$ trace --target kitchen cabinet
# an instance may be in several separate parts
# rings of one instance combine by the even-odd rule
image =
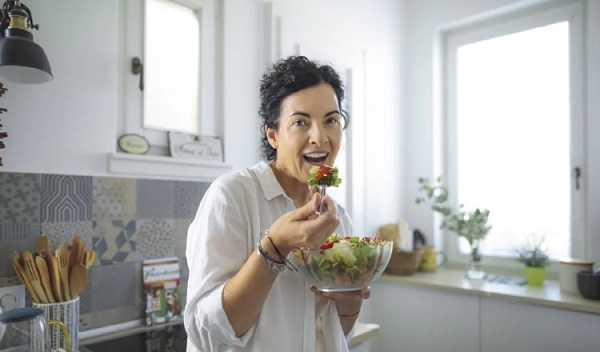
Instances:
[[[449,351],[472,352],[479,351],[479,300],[477,296],[445,292],[417,287],[376,282],[372,287],[372,295],[370,299],[370,320],[380,326],[379,334],[371,343],[373,351],[405,351],[418,352]]]
[[[372,295],[369,301],[370,321],[380,326],[379,334],[371,343],[374,351],[432,351],[467,352],[471,351],[490,352],[521,351],[533,352],[600,351],[600,335],[598,331],[600,316],[597,312],[595,301],[584,301],[589,307],[589,311],[568,309],[569,305],[581,308],[581,304],[573,304],[582,300],[577,297],[564,296],[559,302],[550,300],[556,293],[551,289],[558,290],[558,285],[547,283],[544,296],[549,299],[544,305],[534,303],[530,297],[516,295],[510,298],[475,288],[480,286],[490,288],[482,284],[472,283],[471,288],[446,287],[438,280],[428,286],[411,283],[419,278],[382,279],[372,285]],[[527,291],[526,287],[516,286],[512,289],[516,292]],[[564,306],[550,306],[548,302]]]
[[[598,331],[600,324],[600,315],[521,303],[495,298],[481,298],[481,352],[490,352],[520,351],[537,352],[555,352],[569,351],[573,352],[596,351],[600,350],[600,335]]]

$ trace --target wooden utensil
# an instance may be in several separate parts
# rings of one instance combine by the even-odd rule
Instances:
[[[21,281],[26,287],[31,296],[34,302],[40,302],[40,299],[38,295],[30,282],[27,277],[26,272],[21,259],[20,253],[14,251],[13,256],[13,266],[18,276]]]
[[[87,282],[88,273],[86,267],[80,264],[73,267],[70,273],[69,283],[70,285],[70,290],[71,298],[73,299],[79,296],[80,293],[86,288]]]
[[[79,236],[75,236],[73,240],[72,245],[69,256],[69,269],[71,270],[82,262],[85,249],[85,243]]]
[[[86,250],[84,254],[84,258],[83,263],[84,261],[84,266],[88,269],[93,265],[96,260],[96,253],[94,250],[90,249],[88,250]]]
[[[62,292],[62,285],[60,277],[60,273],[59,264],[57,258],[51,254],[45,257],[50,276],[52,288],[52,291],[57,302],[63,302],[64,300]]]
[[[48,300],[48,303],[57,303],[53,293],[52,288],[51,281],[47,264],[43,257],[39,256],[35,256],[36,267],[38,271],[41,285]]]
[[[42,286],[40,277],[36,267],[35,261],[31,252],[29,251],[23,251],[20,256],[23,258],[26,275],[32,286],[39,298],[39,303],[50,303],[46,295]]]
[[[48,236],[38,236],[40,237],[36,238],[35,247],[37,252],[45,255],[46,254],[50,254],[50,244]]]
[[[69,284],[69,251],[67,246],[64,242],[56,249],[56,256],[58,260],[59,266],[60,277],[62,285],[62,289],[63,297],[67,301],[71,299]]]

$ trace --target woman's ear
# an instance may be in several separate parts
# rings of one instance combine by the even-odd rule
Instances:
[[[271,146],[275,149],[277,149],[278,145],[277,140],[277,134],[275,130],[268,127],[265,127],[266,131],[266,135],[269,142]]]

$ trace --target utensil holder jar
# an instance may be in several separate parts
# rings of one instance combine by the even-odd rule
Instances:
[[[58,324],[49,324],[50,336],[50,343],[52,350],[62,349],[67,352],[78,352],[78,340],[79,324],[80,310],[79,297],[72,300],[64,302],[45,304],[33,303],[33,306],[44,310],[44,315],[48,322],[55,320],[63,323],[66,327],[68,331],[68,337],[70,341],[70,345],[66,340],[65,335]]]

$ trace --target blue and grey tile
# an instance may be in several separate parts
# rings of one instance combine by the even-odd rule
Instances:
[[[204,194],[209,187],[209,183],[188,181],[175,181],[175,219],[190,218],[194,218],[198,206]]]
[[[156,259],[173,256],[175,243],[174,236],[174,220],[170,219],[147,219],[145,220],[137,220],[138,227],[134,237],[136,244],[136,252],[144,259]]]
[[[40,223],[41,175],[37,174],[13,173],[0,173],[0,223]]]
[[[50,174],[43,174],[41,180],[41,221],[50,223],[61,222],[92,221],[92,177],[86,176],[52,175]]]
[[[137,198],[136,202],[137,206],[137,219],[146,219],[159,218],[174,219],[175,210],[175,181],[155,180],[137,180]]]
[[[137,179],[101,177],[93,177],[93,196],[92,215],[94,219],[110,217],[115,218],[134,218],[136,214],[137,210],[136,202],[137,198]]]

